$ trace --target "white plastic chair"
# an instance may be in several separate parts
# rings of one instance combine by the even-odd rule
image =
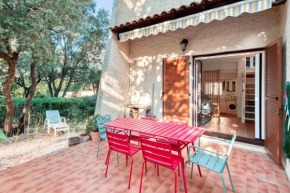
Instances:
[[[46,127],[49,134],[51,128],[55,130],[54,131],[55,136],[56,136],[56,132],[57,130],[62,131],[68,131],[68,136],[69,134],[69,126],[70,125],[66,124],[66,119],[64,117],[60,117],[59,111],[57,110],[50,110],[46,111],[46,118],[44,122],[44,130]]]

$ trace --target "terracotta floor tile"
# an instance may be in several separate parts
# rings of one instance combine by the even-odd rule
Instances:
[[[119,155],[120,163],[117,165],[116,154],[112,152],[107,178],[104,177],[106,167],[104,164],[108,149],[107,143],[103,142],[100,149],[99,158],[94,157],[97,145],[91,142],[87,142],[70,148],[58,153],[48,155],[24,164],[0,172],[0,193],[5,192],[12,193],[16,192],[39,193],[61,193],[82,192],[86,193],[91,192],[134,193],[139,191],[140,178],[143,159],[141,152],[135,155],[132,176],[131,187],[128,191],[128,182],[130,166],[125,164],[125,155]],[[285,172],[281,167],[277,165],[265,154],[237,148],[234,148],[228,162],[234,185],[237,193],[254,192],[290,192],[290,185]],[[201,167],[202,177],[199,176],[198,170],[195,164],[193,174],[193,178],[190,178],[190,173],[191,165],[187,165],[186,174],[186,179],[188,192],[223,192],[223,187],[220,175]],[[151,192],[161,193],[174,192],[174,174],[171,170],[160,167],[160,175],[158,178],[156,170],[153,164],[147,163],[148,172],[144,172],[143,181],[142,192],[153,193]],[[200,144],[206,148],[221,152],[226,152],[228,148],[206,142]],[[230,182],[226,169],[224,175],[225,182],[228,192],[232,192]],[[181,176],[178,176],[177,192],[180,192],[181,182]],[[186,159],[187,154],[185,149],[182,153]]]

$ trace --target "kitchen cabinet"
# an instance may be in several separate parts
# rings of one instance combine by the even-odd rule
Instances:
[[[223,83],[223,92],[230,93],[236,93],[237,87],[237,85],[236,80],[224,80]]]

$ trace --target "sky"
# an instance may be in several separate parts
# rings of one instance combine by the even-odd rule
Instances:
[[[95,0],[95,1],[97,5],[97,10],[99,10],[101,8],[105,8],[107,11],[108,9],[108,11],[111,17],[111,14],[113,3],[114,0]]]

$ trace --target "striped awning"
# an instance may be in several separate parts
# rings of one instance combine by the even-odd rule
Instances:
[[[232,17],[236,17],[244,13],[254,13],[262,11],[268,9],[272,7],[272,0],[246,0],[231,4],[221,7],[201,12],[184,17],[149,26],[147,27],[137,29],[119,34],[120,42],[126,41],[130,39],[132,40],[138,38],[146,37],[152,35],[156,35],[159,33],[165,33],[168,31],[174,31],[180,28],[184,29],[189,26],[195,26],[201,23],[208,23],[214,20],[222,20],[227,17],[231,16]]]

